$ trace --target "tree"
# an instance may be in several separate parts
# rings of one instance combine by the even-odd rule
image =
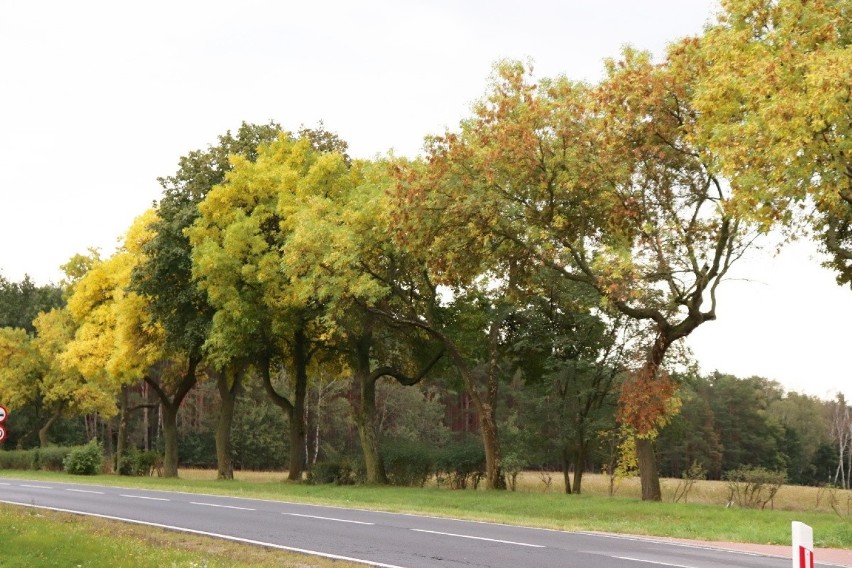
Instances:
[[[709,402],[714,415],[715,429],[722,448],[721,468],[723,472],[733,470],[742,465],[764,468],[777,471],[786,469],[787,461],[783,446],[785,435],[784,427],[767,412],[771,405],[779,400],[782,392],[778,384],[759,377],[743,379],[716,372],[709,379]]]
[[[68,311],[75,323],[74,337],[67,343],[60,359],[64,368],[76,370],[104,392],[119,398],[119,422],[116,453],[116,466],[120,465],[127,448],[127,423],[131,412],[151,406],[144,403],[128,406],[128,386],[143,380],[151,367],[165,356],[162,350],[162,333],[149,321],[146,299],[129,289],[133,269],[143,261],[142,248],[153,236],[150,226],[157,219],[154,210],[148,210],[137,218],[125,234],[122,245],[110,259],[101,260],[99,254],[93,252],[87,257],[78,254],[66,265],[73,276],[73,285],[69,286]]]
[[[852,483],[852,451],[852,413],[843,395],[839,393],[830,406],[830,437],[835,446],[837,466],[833,478],[833,485],[848,489]]]
[[[690,142],[696,114],[690,105],[696,61],[692,42],[676,45],[665,64],[653,65],[647,55],[627,50],[622,61],[608,63],[608,77],[594,89],[559,78],[532,85],[521,63],[499,64],[488,96],[474,107],[474,116],[462,122],[461,132],[431,139],[425,175],[410,170],[400,177],[399,202],[408,235],[427,235],[417,244],[435,254],[435,262],[449,277],[475,274],[488,255],[507,269],[493,272],[507,281],[537,267],[547,267],[562,279],[584,285],[601,297],[601,307],[647,325],[647,356],[623,387],[621,419],[635,429],[644,499],[661,499],[652,442],[657,426],[665,420],[676,385],[661,370],[668,349],[703,323],[715,319],[717,287],[750,242],[746,225],[729,206],[730,192],[709,167],[710,160],[703,148]],[[424,222],[430,212],[435,221]]]
[[[45,448],[49,443],[50,427],[63,415],[79,416],[98,412],[108,417],[116,412],[112,398],[77,372],[65,368],[61,365],[60,356],[74,332],[74,323],[65,309],[53,309],[38,315],[33,323],[37,337],[31,337],[22,329],[3,328],[0,337],[0,351],[7,363],[0,368],[0,389],[10,410],[31,403],[35,403],[45,415],[38,432],[40,445]]]
[[[259,147],[276,139],[281,133],[280,126],[272,122],[264,126],[242,123],[235,136],[229,131],[219,137],[218,143],[203,150],[196,150],[180,158],[177,172],[172,176],[158,179],[165,193],[157,206],[157,221],[153,224],[154,236],[144,247],[146,261],[135,269],[133,275],[133,289],[149,299],[148,308],[154,319],[163,328],[168,349],[185,357],[185,373],[172,399],[155,383],[150,383],[163,403],[164,415],[170,422],[175,419],[182,400],[198,379],[197,373],[202,363],[203,350],[213,315],[213,309],[192,277],[192,249],[185,232],[199,216],[198,205],[214,186],[223,182],[231,166],[231,156],[240,156],[250,161],[256,158]],[[219,479],[233,479],[233,471],[229,434],[241,375],[236,361],[221,362],[223,371],[215,374],[222,399],[217,451],[219,460],[218,475]],[[177,455],[166,455],[166,475],[176,475]]]
[[[722,172],[737,191],[738,209],[756,217],[766,229],[779,222],[787,224],[795,220],[795,206],[811,208],[805,215],[830,258],[826,264],[837,272],[838,284],[852,284],[852,168],[849,155],[852,114],[849,89],[852,84],[852,14],[847,0],[725,0],[720,18],[699,40],[706,65],[696,87],[695,106],[699,113],[697,137],[717,154]]]
[[[526,448],[536,444],[547,454],[534,463],[548,464],[547,458],[555,454],[563,472],[564,487],[567,494],[581,493],[583,474],[598,440],[600,431],[615,429],[614,416],[619,385],[627,361],[625,352],[630,344],[630,321],[625,318],[616,318],[609,321],[589,309],[589,294],[576,284],[555,279],[551,271],[543,269],[540,277],[547,286],[542,286],[537,296],[529,298],[529,306],[513,315],[510,352],[524,379],[523,394],[514,389],[511,396],[521,400],[518,426],[529,433],[520,440]]]
[[[660,432],[659,440],[661,471],[671,477],[682,477],[694,464],[698,464],[710,478],[721,479],[723,472],[722,468],[723,448],[716,422],[712,403],[714,394],[709,380],[694,373],[689,373],[679,381],[680,387],[678,395],[682,402],[680,411]]]
[[[52,284],[37,286],[29,276],[25,275],[21,282],[11,282],[0,274],[0,327],[21,328],[31,334],[35,332],[33,321],[40,312],[47,312],[54,308],[59,308],[64,304],[61,287]]]
[[[431,370],[443,353],[422,331],[393,324],[375,312],[377,304],[393,302],[391,290],[410,264],[390,238],[385,192],[389,185],[386,162],[347,162],[351,173],[350,179],[335,185],[332,191],[321,189],[310,194],[285,194],[279,197],[279,210],[285,207],[288,213],[282,224],[288,232],[282,269],[288,277],[292,292],[303,302],[318,302],[322,307],[328,348],[339,356],[339,363],[352,374],[355,421],[364,457],[367,483],[378,484],[387,483],[379,441],[379,428],[376,405],[376,386],[381,378],[391,378],[406,386],[414,386]]]
[[[790,391],[783,399],[771,402],[768,410],[771,416],[784,426],[789,436],[794,437],[801,448],[800,456],[791,456],[788,460],[788,480],[794,483],[805,484],[814,484],[818,481],[815,461],[819,460],[817,454],[822,445],[829,443],[829,422],[825,414],[825,402],[815,397]]]
[[[200,218],[187,233],[193,245],[192,258],[194,275],[215,311],[206,348],[218,361],[248,360],[257,368],[268,395],[288,416],[290,427],[289,479],[300,480],[305,464],[305,406],[309,365],[315,353],[322,328],[317,319],[322,307],[310,296],[306,298],[291,287],[288,275],[282,268],[282,255],[286,249],[290,218],[301,200],[337,190],[352,177],[343,153],[337,152],[321,153],[314,149],[308,136],[298,140],[282,135],[277,141],[260,149],[255,163],[239,155],[232,158],[233,168],[224,183],[215,187],[199,205]],[[284,394],[275,390],[272,379],[277,369],[285,372],[291,379],[291,393]]]

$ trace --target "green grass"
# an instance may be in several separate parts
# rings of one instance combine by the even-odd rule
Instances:
[[[148,527],[25,507],[0,504],[2,555],[0,567],[48,567],[113,568],[117,566],[132,566],[138,568],[262,568],[272,566],[288,568],[353,568],[360,565],[236,543]]]
[[[831,548],[852,548],[852,519],[828,511],[753,510],[708,503],[648,503],[630,497],[531,492],[453,491],[441,488],[415,488],[311,485],[283,482],[281,474],[260,480],[217,481],[210,479],[186,479],[136,478],[112,476],[82,477],[43,472],[17,472],[3,471],[0,475],[58,482],[62,481],[228,495],[276,500],[338,505],[387,511],[417,513],[575,531],[595,531],[704,540],[772,544],[790,544],[790,521],[800,521],[813,526],[816,546]]]

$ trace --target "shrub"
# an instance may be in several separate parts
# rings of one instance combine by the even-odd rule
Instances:
[[[58,471],[62,471],[64,467],[64,459],[72,449],[68,447],[58,446],[52,446],[45,448],[35,448],[27,450],[18,450],[0,451],[0,469],[31,470]]]
[[[93,440],[83,446],[73,447],[64,460],[64,468],[66,473],[78,475],[94,475],[98,473],[102,470],[103,462],[103,451],[100,444],[97,440]]]
[[[128,476],[147,476],[152,475],[153,471],[161,459],[160,453],[153,451],[141,451],[133,446],[119,459],[118,468],[118,474]]]
[[[697,481],[706,479],[706,470],[704,466],[697,461],[693,461],[692,465],[682,473],[682,478],[678,482],[673,494],[672,502],[679,502],[681,499],[686,504],[690,491]]]
[[[0,451],[0,469],[28,470],[32,468],[34,450],[11,450],[7,451]]]
[[[50,446],[46,448],[38,448],[31,451],[34,453],[33,461],[33,465],[32,469],[37,470],[59,472],[64,470],[64,460],[72,450],[72,447],[54,446]]]
[[[726,473],[725,478],[728,484],[728,507],[736,503],[739,507],[764,509],[766,505],[771,503],[774,509],[774,498],[780,488],[786,482],[786,472],[773,471],[760,467],[742,466]]]
[[[470,485],[475,489],[484,476],[485,464],[484,450],[478,440],[472,439],[468,439],[452,443],[439,451],[436,458],[436,477],[439,484],[448,484],[455,489],[465,489]]]
[[[518,476],[523,469],[528,466],[527,461],[520,455],[517,453],[511,452],[503,457],[501,465],[506,481],[508,487],[511,491],[515,491],[517,486],[517,480]]]
[[[351,462],[347,459],[323,461],[315,463],[308,475],[308,482],[315,484],[327,484],[350,485],[354,483],[355,477],[355,472]]]
[[[422,487],[433,473],[435,465],[435,452],[431,444],[405,439],[393,439],[382,442],[382,455],[388,480],[392,484],[397,485]]]

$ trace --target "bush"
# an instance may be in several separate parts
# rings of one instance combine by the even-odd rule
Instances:
[[[10,450],[8,451],[0,451],[0,469],[27,470],[33,468],[33,456],[34,450]]]
[[[128,476],[148,476],[152,474],[157,465],[162,459],[160,454],[155,451],[141,451],[133,446],[119,459],[118,468],[118,474]]]
[[[324,461],[315,463],[308,475],[308,482],[315,484],[325,484],[350,485],[354,483],[355,477],[355,472],[351,462],[347,459],[341,459],[339,460]]]
[[[55,446],[51,446],[47,448],[35,448],[27,450],[18,450],[0,451],[0,469],[29,470],[62,471],[64,467],[64,460],[71,450],[69,447]]]
[[[475,489],[484,476],[485,464],[484,450],[478,439],[469,438],[461,441],[452,443],[439,451],[436,457],[436,477],[439,484],[448,484],[455,489],[465,489],[470,485]]]
[[[178,444],[178,450],[180,458],[180,464],[182,467],[206,469],[217,468],[215,438],[213,432],[189,432],[179,437]]]
[[[521,471],[529,465],[525,459],[517,453],[511,452],[504,456],[502,460],[501,465],[506,481],[508,487],[511,491],[515,491],[517,487],[517,478]]]
[[[388,480],[392,485],[413,486],[422,487],[433,473],[435,465],[435,453],[432,444],[403,439],[384,440],[381,451]]]
[[[774,497],[786,480],[786,472],[773,471],[760,467],[742,466],[726,473],[724,477],[727,481],[729,490],[728,505],[736,504],[741,507],[764,509],[767,504],[774,504]]]
[[[66,473],[78,475],[94,475],[102,471],[103,463],[103,451],[100,444],[97,440],[93,440],[83,446],[73,447],[64,460],[64,468]]]
[[[31,450],[33,453],[33,462],[32,469],[37,470],[59,472],[63,471],[64,467],[64,460],[73,449],[69,447],[55,446],[51,446],[46,448],[38,448]]]

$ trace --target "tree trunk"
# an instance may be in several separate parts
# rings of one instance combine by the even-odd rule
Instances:
[[[119,397],[120,397],[118,424],[118,429],[116,445],[115,460],[115,471],[122,474],[122,464],[123,458],[127,450],[127,444],[128,436],[127,432],[128,418],[128,401],[127,386],[122,386]]]
[[[635,441],[637,457],[640,474],[642,500],[647,501],[661,501],[662,499],[660,482],[656,464],[653,443],[651,439],[637,437]]]
[[[220,397],[220,406],[215,437],[217,460],[217,479],[224,480],[230,480],[234,479],[233,466],[233,460],[232,439],[231,435],[237,395],[240,387],[241,371],[230,365],[226,372],[220,372],[216,374],[217,386]]]
[[[143,407],[143,448],[146,452],[150,450],[150,430],[149,417],[150,411],[148,406]],[[144,382],[142,384],[142,389],[143,403],[147,405],[149,401],[148,390],[148,384]]]
[[[570,476],[570,453],[567,445],[564,445],[562,449],[562,464],[563,476],[564,482],[565,494],[572,494],[572,488]]]
[[[588,448],[587,444],[582,441],[577,444],[574,460],[574,492],[577,494],[581,494],[582,486],[582,479],[586,462],[586,456]],[[583,435],[581,432],[581,438]]]
[[[384,485],[388,483],[386,473],[380,451],[376,411],[376,384],[378,377],[371,376],[370,367],[371,334],[368,332],[354,341],[355,371],[353,376],[354,382],[353,388],[357,389],[355,407],[355,419],[364,460],[366,473],[366,484]]]
[[[53,425],[60,417],[61,413],[57,412],[50,417],[44,425],[40,428],[38,432],[39,438],[39,443],[41,448],[46,448],[49,444],[49,430]]]
[[[500,447],[497,426],[492,405],[487,403],[482,405],[482,410],[480,414],[480,424],[486,462],[486,488],[491,490],[498,489],[506,489],[506,484],[505,479],[502,473]]]
[[[502,466],[496,414],[496,407],[499,384],[498,349],[499,345],[501,320],[492,322],[489,332],[489,356],[486,380],[486,393],[484,398],[475,387],[474,376],[470,377],[469,386],[478,403],[478,409],[480,413],[480,423],[486,459],[486,488],[491,490],[498,489],[506,489],[506,482],[502,472]]]
[[[160,410],[162,421],[164,444],[163,477],[178,477],[178,440],[177,415],[183,400],[195,384],[197,379],[196,371],[200,358],[189,356],[187,370],[180,382],[174,395],[170,398],[160,386],[150,377],[146,376],[144,379],[154,390],[160,400]]]
[[[367,367],[358,369],[355,375],[356,385],[359,389],[356,413],[356,422],[364,459],[366,472],[366,483],[383,485],[388,483],[387,477],[379,447],[375,400],[376,392],[376,382],[369,374],[369,361],[367,358],[366,363]]]
[[[162,412],[164,447],[163,476],[167,478],[174,478],[178,476],[178,442],[177,413],[180,405],[162,403]]]
[[[662,501],[661,489],[652,440],[637,436],[635,442],[641,485],[641,497],[643,501]],[[649,381],[656,380],[661,365],[667,351],[673,340],[664,333],[659,332],[645,363],[640,371],[640,376]]]
[[[113,425],[113,420],[102,420],[103,426],[102,431],[104,442],[104,449],[105,463],[111,467],[114,462],[115,452],[113,438],[114,434]],[[108,471],[108,473],[113,473],[114,471]]]
[[[308,341],[303,329],[298,329],[294,336],[294,357],[295,373],[294,398],[290,415],[290,434],[289,467],[288,480],[301,481],[305,465],[305,446],[307,435],[305,420],[305,408],[307,388]]]

